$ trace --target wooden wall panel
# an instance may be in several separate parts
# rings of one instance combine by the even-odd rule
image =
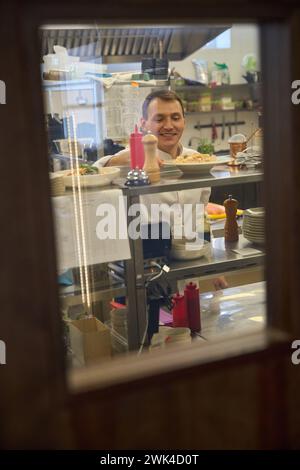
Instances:
[[[142,380],[136,385],[89,393],[74,394],[70,403],[71,421],[75,436],[75,446],[81,448],[118,449],[254,449],[285,448],[289,446],[289,435],[287,417],[287,411],[285,369],[282,365],[282,350],[270,354],[261,353],[242,361],[237,360],[230,363],[195,368],[189,371],[179,371],[171,376]]]
[[[127,0],[117,6],[110,1],[28,2],[25,7],[19,0],[1,3],[0,32],[0,79],[7,83],[7,105],[0,105],[0,150],[1,250],[0,295],[1,301],[0,334],[7,345],[7,366],[1,366],[0,409],[1,420],[0,439],[2,448],[43,448],[47,447],[108,448],[194,447],[201,448],[276,448],[299,445],[299,428],[298,369],[282,365],[282,352],[272,355],[256,354],[247,360],[184,370],[176,376],[153,374],[152,379],[91,393],[72,394],[67,407],[68,393],[66,387],[56,280],[55,250],[48,178],[48,166],[39,69],[39,52],[36,29],[39,24],[53,20],[112,20],[125,22],[144,19],[150,22],[206,19],[219,20],[241,19],[246,22],[257,17],[262,21],[274,21],[264,37],[269,40],[269,48],[264,49],[267,77],[274,80],[266,89],[267,99],[265,103],[269,110],[266,114],[268,189],[265,202],[277,216],[268,220],[270,323],[296,335],[300,333],[298,308],[299,260],[298,240],[299,226],[299,187],[300,161],[298,157],[299,110],[295,109],[291,116],[288,110],[290,58],[289,39],[287,32],[288,20],[281,27],[277,21],[285,18],[287,6],[297,6],[297,2],[231,0],[224,2],[213,0],[188,0],[185,4],[156,0],[142,2]],[[300,79],[299,22],[296,16],[293,25],[293,78]],[[278,52],[283,50],[281,64],[288,68],[275,68]],[[69,412],[75,436],[74,443],[68,423]],[[271,93],[270,85],[276,78],[277,84]],[[282,41],[278,40],[278,25],[281,29]],[[292,133],[287,129],[292,118]],[[283,216],[287,206],[289,217]],[[287,144],[290,136],[294,146]],[[288,166],[284,166],[282,154]]]

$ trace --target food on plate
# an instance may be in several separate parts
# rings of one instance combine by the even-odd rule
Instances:
[[[221,205],[209,202],[206,207],[206,216],[208,220],[226,219],[225,207]],[[237,216],[239,217],[243,215],[243,210],[238,209],[237,212]]]
[[[221,205],[209,202],[206,207],[207,214],[212,215],[216,215],[225,214],[225,207]]]
[[[181,155],[176,158],[175,162],[180,164],[185,163],[202,163],[215,162],[217,159],[215,155],[206,154],[198,153],[193,153],[195,154],[187,155]]]
[[[79,170],[79,174],[80,176],[87,175],[92,175],[99,174],[99,171],[97,167],[92,166],[88,164],[80,164],[78,170]],[[72,169],[67,175],[68,176],[77,175],[77,168]]]

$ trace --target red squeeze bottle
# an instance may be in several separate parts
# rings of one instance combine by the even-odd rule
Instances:
[[[191,282],[186,285],[184,290],[184,294],[186,298],[188,318],[190,330],[193,332],[199,332],[201,329],[200,306],[199,289],[195,283]]]
[[[176,293],[176,294],[172,296],[173,306],[172,310],[173,318],[173,326],[176,327],[187,327],[189,326],[188,321],[187,311],[186,300],[185,296],[178,293]]]
[[[138,131],[138,127],[139,126],[135,125],[135,129],[133,133],[131,133],[130,138],[130,149],[131,165],[131,169],[133,169],[137,168],[142,169],[144,165],[145,156],[144,155],[144,147],[142,141],[143,134],[139,132]]]

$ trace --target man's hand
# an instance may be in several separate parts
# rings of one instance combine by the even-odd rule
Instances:
[[[221,290],[229,287],[229,286],[224,276],[221,276],[213,280],[213,283],[216,290]]]
[[[158,157],[157,156],[157,160],[160,168],[164,165],[164,160]]]
[[[112,156],[105,166],[109,167],[110,166],[130,166],[130,155],[128,154],[123,154],[125,155]]]

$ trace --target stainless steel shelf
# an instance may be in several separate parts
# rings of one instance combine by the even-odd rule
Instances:
[[[124,185],[124,181],[120,182],[120,186],[132,196],[158,193],[163,192],[174,191],[198,188],[246,183],[259,182],[263,180],[263,170],[229,168],[228,166],[222,165],[216,167],[207,175],[197,177],[173,176],[170,171],[170,175],[162,173],[160,182],[148,186],[128,187]],[[172,173],[178,175],[180,172]]]
[[[230,271],[238,269],[258,265],[264,264],[265,254],[262,247],[258,247],[256,248],[262,252],[251,256],[245,257],[233,252],[232,249],[254,247],[253,245],[240,234],[238,242],[230,243],[225,244],[224,237],[212,239],[212,248],[210,256],[188,261],[176,261],[174,260],[169,263],[170,270],[168,274],[168,280],[178,280],[190,277],[194,277],[202,275],[223,273],[225,271]],[[146,279],[150,274],[145,274]]]
[[[114,297],[121,296],[126,296],[127,292],[127,289],[124,283],[120,282],[115,282],[110,285],[96,285],[91,287],[90,293],[92,302],[110,300]],[[77,304],[81,297],[81,288],[78,284],[66,287],[60,287],[60,295],[62,299],[66,300],[69,305],[73,304]]]

